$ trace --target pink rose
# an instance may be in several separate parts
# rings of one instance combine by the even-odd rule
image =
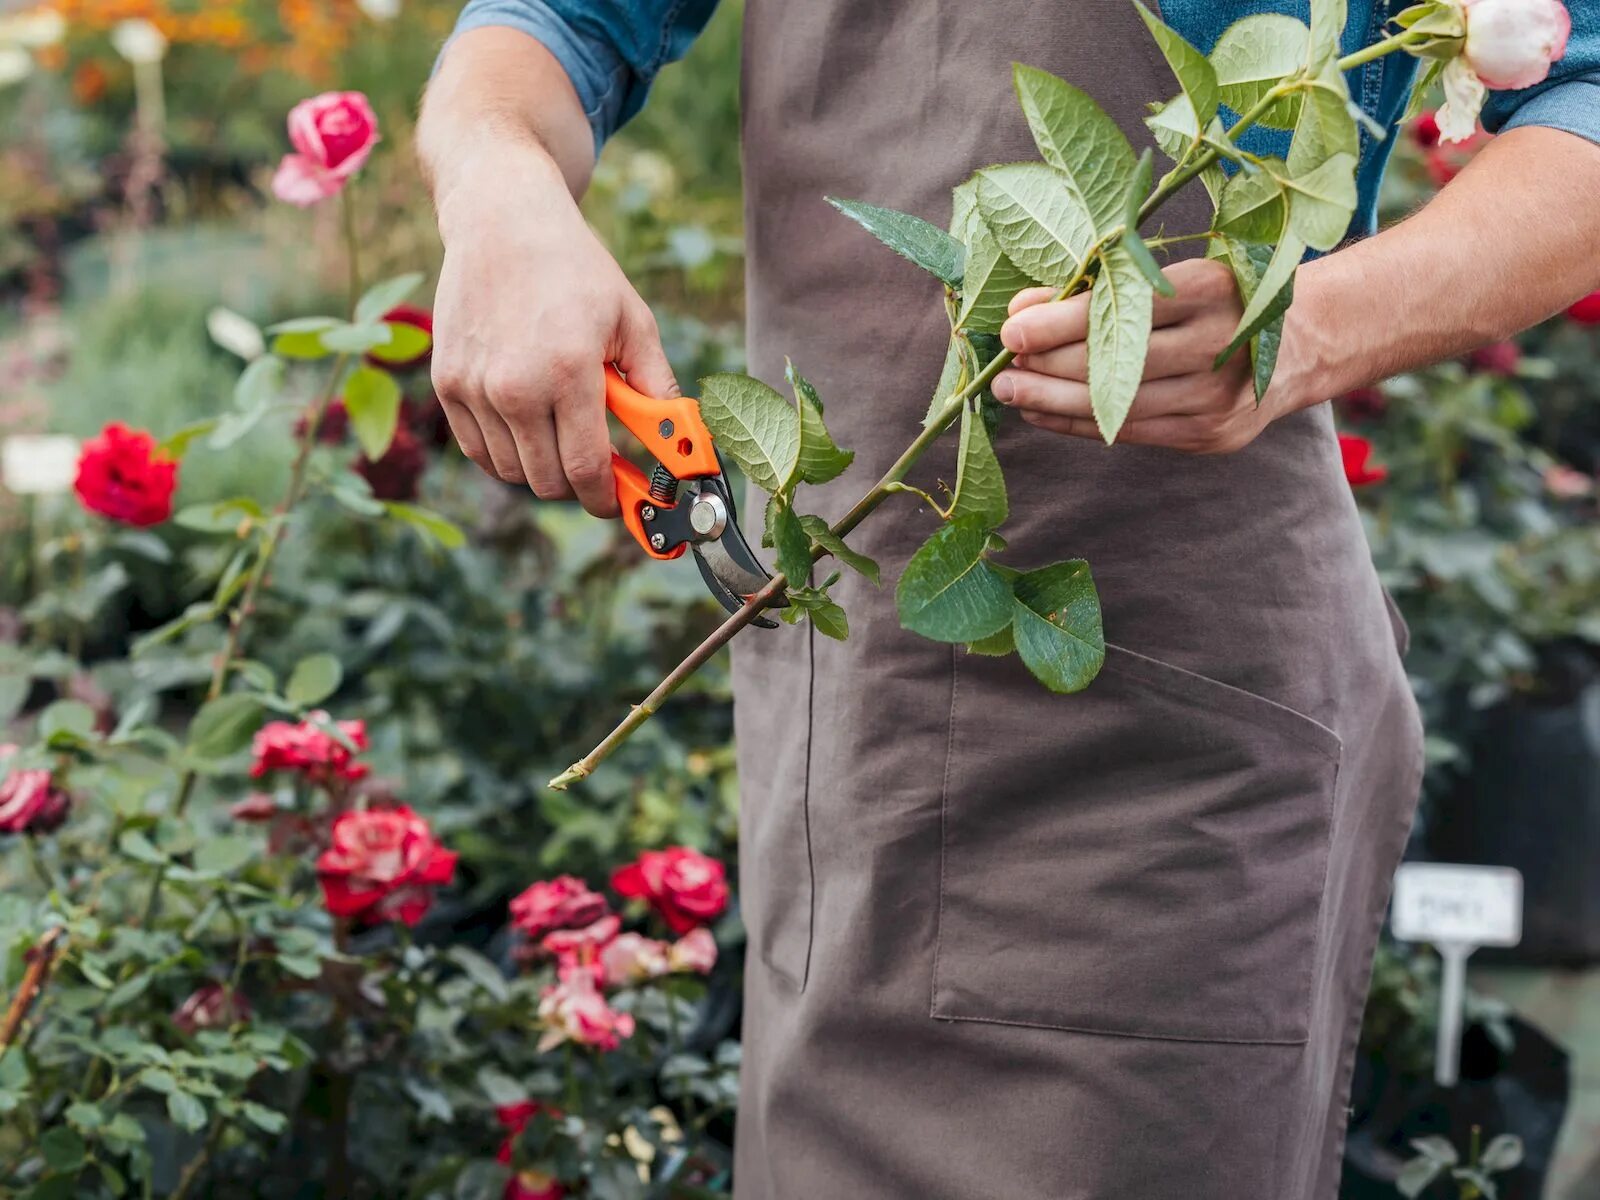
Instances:
[[[1543,480],[1547,493],[1556,498],[1566,500],[1580,499],[1592,495],[1596,487],[1595,480],[1587,474],[1562,464],[1553,464],[1544,471]]]
[[[1561,0],[1464,0],[1467,29],[1463,58],[1486,87],[1497,90],[1515,90],[1533,86],[1545,80],[1551,64],[1564,56],[1570,30],[1570,15]]]
[[[581,880],[567,874],[548,881],[537,881],[509,903],[512,924],[525,935],[536,938],[553,929],[587,926],[601,918],[607,910],[607,903],[604,897],[588,888]]]
[[[720,915],[726,907],[729,895],[723,863],[689,847],[673,847],[660,851],[645,851],[632,863],[620,868],[612,875],[612,886],[624,897],[645,899],[674,933],[682,934]]]
[[[1470,352],[1466,362],[1473,372],[1508,377],[1515,375],[1521,361],[1521,351],[1517,343],[1509,340],[1486,345]]]
[[[250,773],[254,779],[276,770],[298,771],[312,782],[324,785],[336,779],[355,781],[365,777],[370,769],[367,765],[353,763],[351,751],[327,732],[328,713],[317,711],[309,720],[297,724],[280,721],[270,722],[255,734],[253,745],[254,760]],[[364,721],[339,721],[336,726],[359,752],[365,750],[368,744]]]
[[[579,967],[601,973],[600,961],[603,950],[617,935],[621,922],[616,915],[606,915],[590,925],[580,929],[559,929],[546,934],[541,943],[543,949],[555,958],[560,968]]]
[[[68,795],[53,785],[51,772],[42,768],[10,772],[0,783],[0,833],[48,833],[59,827],[66,819],[70,805]],[[0,757],[9,758],[9,754]]]
[[[284,156],[271,184],[278,199],[305,208],[340,192],[351,177],[364,164],[379,137],[375,115],[366,97],[360,92],[328,92],[301,102],[290,111],[287,122],[289,138],[296,152]]]
[[[714,938],[709,929],[702,927],[692,931],[670,946],[667,953],[668,961],[671,971],[677,973],[708,974],[715,964],[718,952]]]
[[[417,923],[430,907],[434,888],[452,881],[457,855],[439,845],[427,823],[406,805],[391,809],[344,812],[333,824],[330,847],[318,858],[316,866],[328,910],[333,916],[378,921],[397,920],[409,926]]]
[[[209,982],[197,989],[172,1014],[171,1021],[177,1028],[190,1035],[201,1029],[222,1028],[249,1021],[252,1007],[242,994],[230,990],[218,982]]]
[[[537,1017],[546,1030],[537,1045],[538,1052],[543,1053],[568,1041],[605,1051],[617,1050],[621,1040],[632,1036],[636,1025],[631,1014],[617,1012],[608,1005],[591,971],[584,969],[568,969],[561,972],[560,981],[543,991]]]
[[[668,974],[673,970],[669,961],[669,949],[666,943],[629,931],[618,936],[600,952],[600,960],[605,982],[614,985],[636,984]]]

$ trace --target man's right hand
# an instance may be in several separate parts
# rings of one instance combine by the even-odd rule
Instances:
[[[445,255],[435,302],[433,382],[453,432],[466,455],[493,477],[528,485],[543,500],[576,498],[595,516],[616,516],[617,509],[604,397],[603,365],[615,362],[634,387],[648,395],[676,395],[678,389],[649,309],[583,219],[572,196],[574,168],[565,174],[537,138],[475,120],[464,139],[445,135],[464,128],[430,96],[431,113],[424,112],[424,156],[432,174]],[[449,90],[452,60],[469,48],[469,34],[449,54],[439,80]],[[592,152],[581,109],[576,114],[579,134]],[[537,44],[514,33],[513,53]]]

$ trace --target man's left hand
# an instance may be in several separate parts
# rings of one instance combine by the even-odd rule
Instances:
[[[1141,383],[1118,442],[1162,446],[1194,453],[1228,453],[1248,445],[1270,422],[1293,407],[1270,391],[1258,407],[1254,393],[1249,350],[1241,347],[1219,371],[1211,368],[1216,355],[1229,343],[1243,310],[1233,274],[1224,263],[1196,258],[1173,264],[1163,271],[1176,290],[1175,297],[1155,296],[1152,331]],[[1011,315],[1001,330],[1002,343],[1016,354],[1013,364],[994,379],[995,398],[1015,409],[1031,424],[1075,437],[1100,438],[1091,410],[1087,369],[1088,293],[1055,302],[1050,288],[1032,288],[1017,294],[1010,306]]]

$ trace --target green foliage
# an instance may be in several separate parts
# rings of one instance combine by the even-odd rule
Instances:
[[[1031,280],[1054,286],[1063,285],[1083,270],[1096,240],[1095,224],[1088,210],[1057,170],[1043,163],[1019,163],[986,168],[977,174],[976,205],[987,230],[1005,256]]]
[[[1124,197],[1135,170],[1135,155],[1125,136],[1101,107],[1087,94],[1047,72],[1020,64],[1013,64],[1014,85],[1025,117],[1044,161],[1061,172],[1065,182],[1098,231],[1104,233],[1122,218]]]
[[[1012,614],[1012,591],[1006,580],[988,565],[989,530],[980,518],[968,516],[944,523],[908,561],[896,590],[896,604],[903,627],[936,641],[963,643],[991,636],[1010,623]]]
[[[1014,582],[1015,607],[1011,627],[1017,651],[1032,673],[1054,693],[1077,692],[1092,683],[1106,657],[1099,605],[1087,562],[1071,560],[1021,574]]]
[[[747,376],[726,374],[710,376],[700,381],[700,413],[722,453],[733,460],[753,482],[771,494],[790,488],[799,460],[801,437],[799,412],[773,389]]]
[[[1141,16],[1180,84],[1183,93],[1163,110],[1166,126],[1196,142],[1210,124],[1222,98],[1217,73],[1210,61],[1142,4],[1135,0]]]
[[[1216,76],[1221,102],[1241,114],[1255,107],[1279,81],[1298,72],[1307,62],[1310,33],[1303,21],[1282,14],[1268,13],[1246,17],[1230,25],[1219,37],[1208,57]],[[1299,96],[1288,96],[1267,109],[1257,122],[1269,128],[1293,129],[1299,110]]]
[[[391,373],[364,365],[357,367],[344,378],[342,396],[352,429],[363,452],[368,459],[375,461],[383,457],[393,440],[398,424],[402,396],[398,385]]]
[[[964,405],[962,414],[956,487],[949,508],[950,518],[972,517],[987,529],[996,529],[1006,521],[1009,510],[1004,477],[994,450],[986,422],[975,404]]]
[[[952,237],[932,224],[913,215],[868,204],[864,202],[830,197],[829,203],[864,228],[897,253],[953,288],[961,286],[965,248]]]
[[[1092,408],[1099,431],[1107,442],[1113,442],[1128,414],[1142,379],[1152,319],[1153,291],[1150,279],[1121,242],[1109,246],[1101,254],[1101,268],[1091,294],[1088,352],[1088,381]]]

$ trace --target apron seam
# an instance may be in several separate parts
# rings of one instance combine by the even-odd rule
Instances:
[[[939,833],[939,868],[935,932],[929,1001],[930,1015],[937,1017],[940,952],[943,932],[946,889],[946,864],[948,853],[947,824],[958,690],[959,684],[959,662],[956,645],[950,646],[950,694],[946,741],[946,753],[941,782]]]
[[[815,943],[815,921],[817,882],[812,838],[810,802],[812,767],[815,747],[814,723],[815,719],[816,650],[816,628],[811,622],[806,622],[808,671],[806,745],[804,780],[802,792],[802,820],[805,837],[808,880],[808,911],[806,933],[806,949],[797,991],[804,993],[809,980],[809,970]]]
[[[1272,1046],[1290,1048],[1303,1048],[1309,1043],[1309,1037],[1287,1038],[1212,1037],[1163,1033],[1149,1033],[1130,1030],[1115,1030],[1075,1025],[982,1016],[974,1016],[935,1012],[934,1016],[944,1020],[1019,1028],[1046,1029],[1089,1036],[1206,1045]]]

